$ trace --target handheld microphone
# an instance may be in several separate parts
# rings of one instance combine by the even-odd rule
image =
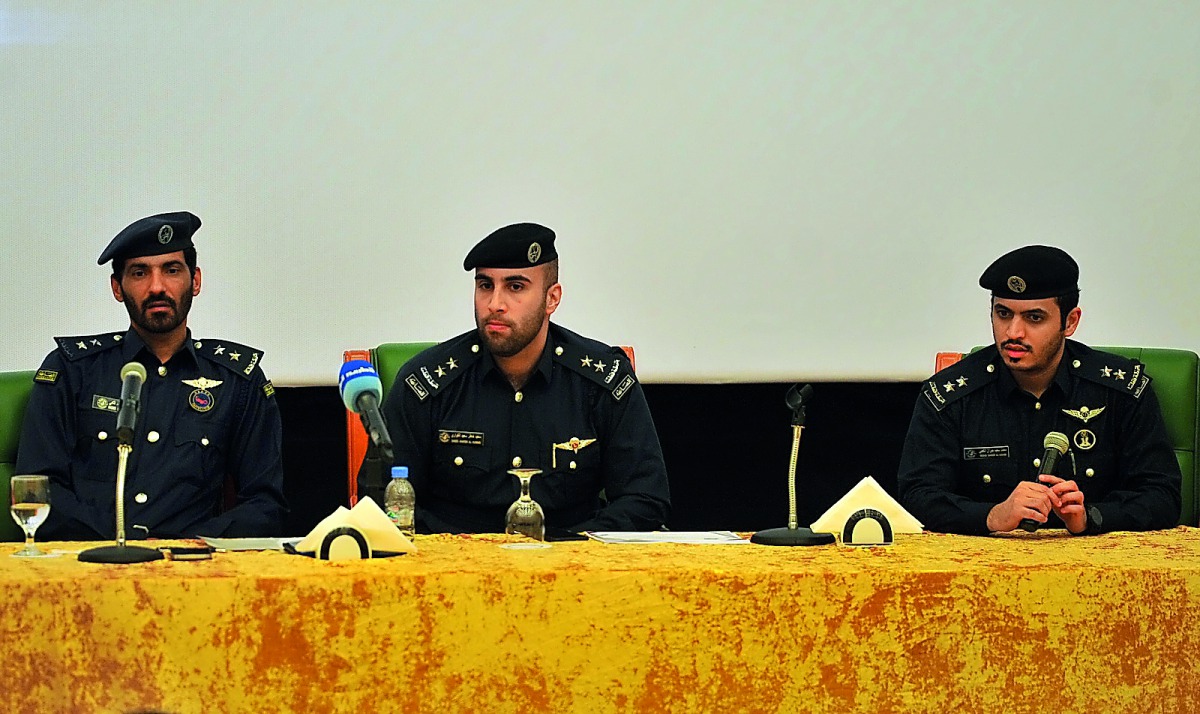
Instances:
[[[1066,435],[1060,432],[1051,431],[1047,434],[1044,440],[1044,446],[1045,450],[1040,462],[1039,474],[1057,475],[1057,471],[1060,458],[1066,454],[1070,443]],[[1020,527],[1027,532],[1033,532],[1037,530],[1040,524],[1035,520],[1026,518],[1021,521]]]
[[[147,371],[143,365],[135,361],[127,363],[123,366],[120,373],[122,384],[120,408],[118,412],[116,431],[119,445],[131,446],[133,440],[135,427],[140,410],[140,393],[147,376]]]
[[[367,360],[353,360],[343,363],[339,373],[339,390],[344,404],[348,410],[361,416],[364,427],[375,445],[391,451],[392,445],[385,421],[379,407],[382,393],[382,383],[375,369]]]

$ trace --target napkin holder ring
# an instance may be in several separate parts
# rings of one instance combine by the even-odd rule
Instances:
[[[318,560],[345,560],[368,559],[373,558],[373,552],[369,541],[365,533],[352,526],[341,526],[332,529],[324,536],[316,553]]]

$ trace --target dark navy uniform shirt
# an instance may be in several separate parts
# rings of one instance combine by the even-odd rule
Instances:
[[[665,522],[669,509],[669,488],[661,449],[644,394],[623,351],[580,336],[551,323],[546,347],[531,377],[520,390],[514,390],[474,330],[423,352],[401,368],[383,406],[395,449],[395,464],[408,466],[417,498],[417,526],[424,532],[503,532],[506,510],[519,495],[519,480],[506,472],[517,467],[542,469],[531,481],[531,497],[544,508],[547,526],[576,530],[654,530]],[[359,493],[368,493],[365,469],[359,476]]]
[[[1046,392],[1039,399],[1020,389],[994,346],[966,356],[963,360],[931,377],[918,398],[902,454],[898,482],[902,504],[930,530],[970,534],[987,534],[986,518],[992,507],[1008,498],[1020,481],[1037,479],[1046,433],[1057,430],[1070,438],[1071,448],[1060,463],[1057,476],[1077,483],[1088,507],[1097,506],[1102,517],[1101,531],[1173,528],[1181,511],[1181,475],[1150,380],[1140,363],[1068,340],[1058,371]],[[1048,527],[1064,527],[1060,519],[1051,512]]]
[[[56,339],[60,347],[47,356],[37,374],[25,417],[17,458],[17,472],[48,474],[51,481],[51,511],[37,535],[57,540],[115,538],[116,418],[120,403],[122,365],[136,360],[146,367],[148,377],[141,393],[141,409],[126,473],[125,500],[125,537],[267,536],[280,534],[285,507],[282,490],[281,421],[272,386],[259,367],[261,352],[229,341],[187,339],[183,348],[162,365],[133,329],[126,332]],[[222,512],[223,490],[228,479],[236,493],[236,504]]]

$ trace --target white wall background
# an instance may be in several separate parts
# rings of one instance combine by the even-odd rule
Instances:
[[[471,327],[471,282],[460,262],[472,243],[503,223],[533,219],[557,230],[565,292],[559,322],[598,339],[636,345],[641,378],[651,381],[881,380],[922,378],[932,369],[932,353],[988,341],[987,300],[975,279],[992,258],[1023,243],[1047,242],[1071,251],[1082,266],[1083,341],[1200,348],[1200,2],[1009,1],[555,2],[30,2],[0,0],[0,268],[6,291],[0,321],[0,369],[33,368],[53,345],[50,337],[120,329],[128,323],[95,259],[115,232],[142,215],[187,208],[205,221],[197,240],[205,283],[190,321],[196,335],[241,341],[266,350],[264,368],[280,384],[333,384],[343,348],[387,341],[443,339]]]

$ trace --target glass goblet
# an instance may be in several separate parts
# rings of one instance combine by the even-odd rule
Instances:
[[[521,491],[519,498],[508,508],[505,522],[507,534],[519,533],[538,541],[545,541],[545,517],[542,507],[530,497],[530,483],[532,476],[543,472],[539,469],[533,469],[522,468],[507,471],[520,479]]]
[[[50,499],[49,478],[44,475],[15,475],[11,477],[10,488],[11,499],[10,512],[15,521],[23,528],[26,536],[25,547],[12,555],[19,557],[46,557],[52,555],[39,550],[34,543],[34,535],[37,529],[47,518],[50,508]]]

